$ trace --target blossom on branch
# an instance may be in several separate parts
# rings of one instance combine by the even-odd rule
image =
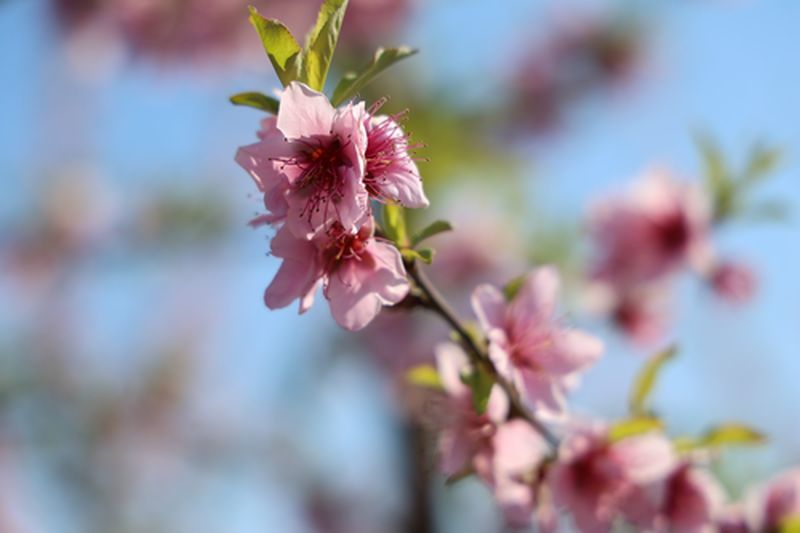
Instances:
[[[337,222],[310,240],[299,238],[290,232],[288,225],[281,228],[273,239],[271,245],[272,254],[283,259],[283,263],[264,295],[265,304],[272,309],[285,307],[296,299],[300,299],[300,314],[311,307],[316,289],[321,284],[334,318],[341,327],[353,331],[362,329],[376,316],[384,305],[393,305],[402,300],[408,292],[409,285],[399,251],[391,244],[374,236],[373,218],[367,217],[356,231],[348,231]]]
[[[660,433],[652,432],[632,436],[615,441],[610,438],[607,428],[599,424],[577,428],[566,437],[559,448],[557,461],[548,474],[548,481],[556,507],[569,512],[578,530],[587,533],[599,533],[609,531],[613,520],[618,516],[640,517],[648,486],[665,479],[675,466],[675,459],[671,444],[667,438]]]
[[[509,303],[502,291],[491,285],[482,285],[475,289],[472,299],[473,307],[488,341],[489,356],[500,374],[513,383],[526,401],[538,415],[557,416],[564,414],[564,396],[582,373],[602,355],[603,347],[600,340],[582,331],[565,327],[556,315],[556,300],[560,283],[557,271],[551,267],[541,267],[527,275],[515,297]]]

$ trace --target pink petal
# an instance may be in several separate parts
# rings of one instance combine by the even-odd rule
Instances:
[[[489,398],[487,403],[486,414],[493,423],[499,423],[505,421],[508,415],[510,403],[507,395],[499,385],[495,384],[491,389]]]
[[[501,329],[505,327],[506,300],[502,292],[492,285],[484,284],[477,287],[473,292],[471,299],[473,310],[478,318],[483,331],[488,332],[494,328]]]
[[[553,267],[539,267],[527,275],[523,284],[513,301],[511,313],[515,316],[515,322],[527,321],[533,322],[551,317],[555,312],[557,297],[560,287],[560,280],[557,270]]]
[[[445,390],[450,396],[457,397],[462,397],[469,393],[469,388],[461,381],[461,373],[464,369],[469,368],[469,363],[467,357],[458,345],[451,343],[444,343],[436,346],[435,355],[439,377]]]
[[[446,476],[451,476],[461,471],[470,459],[471,451],[470,443],[467,436],[451,429],[445,429],[440,433],[438,445],[440,468]]]
[[[368,245],[367,250],[373,264],[363,264],[369,262],[362,257],[362,261],[352,260],[346,261],[330,276],[326,292],[334,319],[344,328],[353,331],[363,328],[377,315],[383,305],[389,305],[399,302],[408,294],[409,286],[402,263],[402,259],[397,249],[388,244],[374,241]]]
[[[381,176],[381,180],[375,183],[375,188],[380,192],[380,196],[387,198],[409,208],[428,208],[429,202],[424,192],[420,175],[416,164],[406,150],[400,150],[404,153],[392,154],[394,161],[387,173]],[[377,135],[387,135],[392,138],[398,147],[406,148],[407,140],[402,128],[391,118],[384,116],[372,117],[371,125],[381,124],[380,131]]]
[[[598,338],[578,330],[567,329],[556,334],[553,341],[555,345],[553,350],[543,350],[541,355],[537,359],[537,363],[548,373],[552,375],[568,375],[585,369],[597,361],[603,353],[603,344]]]
[[[663,478],[676,466],[676,457],[671,443],[664,435],[653,432],[626,438],[614,444],[611,449],[616,462],[620,465],[628,479],[637,484],[648,484]]]
[[[549,418],[558,417],[564,414],[565,410],[565,400],[563,396],[563,391],[556,382],[545,376],[533,371],[521,371],[523,385],[520,391],[524,399],[539,416],[544,416]]]
[[[367,145],[367,136],[364,121],[366,113],[363,101],[355,105],[350,104],[336,111],[331,130],[345,145],[345,152],[360,180],[363,179],[366,164],[365,157],[365,152]]]
[[[331,131],[335,110],[325,95],[315,91],[304,84],[295,81],[288,85],[281,96],[279,111],[277,117],[277,127],[287,139],[294,139],[319,135],[329,135]]]
[[[321,275],[321,270],[316,260],[316,250],[312,243],[294,238],[285,229],[281,229],[272,240],[272,254],[284,259],[275,277],[266,290],[264,296],[265,304],[271,309],[275,309],[285,307],[295,299],[307,297],[308,292],[312,291]]]

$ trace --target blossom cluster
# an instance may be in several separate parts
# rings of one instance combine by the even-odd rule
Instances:
[[[646,343],[659,339],[664,329],[664,320],[669,311],[665,308],[672,283],[677,274],[689,269],[708,281],[717,293],[730,300],[746,300],[754,290],[754,277],[747,268],[737,263],[716,258],[712,241],[714,224],[711,201],[707,193],[700,186],[676,179],[671,172],[663,168],[650,169],[626,194],[605,199],[594,204],[589,216],[588,227],[596,251],[588,276],[592,283],[593,306],[609,314],[620,328],[634,339]]]
[[[334,318],[344,329],[355,330],[363,328],[377,315],[382,306],[396,304],[406,296],[409,286],[401,255],[394,245],[375,235],[372,201],[397,204],[411,208],[422,208],[428,205],[417,166],[411,154],[408,138],[394,116],[377,115],[377,106],[367,109],[363,102],[349,103],[338,109],[333,107],[326,96],[299,82],[291,82],[283,92],[277,116],[265,119],[258,134],[259,141],[239,150],[236,160],[253,178],[263,197],[266,212],[251,221],[254,226],[269,224],[278,229],[271,243],[271,253],[284,261],[264,295],[266,305],[272,309],[284,307],[298,299],[301,313],[311,307],[317,287],[322,285]]]
[[[554,531],[569,523],[583,533],[607,532],[620,520],[642,531],[771,531],[796,518],[800,490],[794,473],[778,479],[745,503],[728,505],[723,489],[708,470],[714,440],[671,440],[658,420],[640,404],[631,405],[631,419],[610,423],[581,418],[568,409],[568,395],[604,353],[603,343],[593,335],[569,325],[559,310],[560,277],[555,267],[541,266],[501,288],[483,282],[472,291],[470,301],[475,322],[463,323],[414,262],[427,256],[408,247],[451,226],[439,220],[410,239],[394,235],[395,225],[386,217],[381,231],[372,210],[377,203],[418,209],[429,206],[408,138],[396,116],[378,115],[382,102],[370,107],[352,100],[336,108],[324,94],[297,80],[302,78],[318,89],[325,86],[324,74],[303,70],[304,61],[330,62],[330,56],[308,44],[302,49],[292,40],[282,43],[296,52],[287,60],[282,49],[270,49],[273,30],[285,36],[285,28],[264,18],[265,48],[285,87],[277,104],[261,94],[257,107],[277,114],[262,121],[257,143],[240,148],[235,160],[250,174],[263,197],[264,212],[250,222],[255,227],[267,225],[276,229],[269,249],[283,261],[263,297],[269,309],[285,307],[298,299],[300,314],[309,309],[320,285],[335,320],[346,330],[361,330],[384,308],[404,301],[403,309],[424,308],[438,315],[453,330],[452,341],[435,349],[437,368],[421,368],[424,385],[437,390],[442,407],[436,429],[440,469],[451,481],[472,473],[489,487],[510,526],[525,527],[534,522],[541,531]],[[663,312],[656,308],[679,272],[695,270],[721,294],[735,299],[746,297],[752,281],[737,265],[716,260],[711,237],[716,222],[714,205],[701,188],[676,180],[665,170],[653,170],[626,195],[599,203],[591,214],[590,227],[596,254],[588,276],[612,320],[635,339],[648,340],[660,335]],[[343,79],[339,87],[356,87],[384,65],[408,55],[397,49],[385,56],[381,50],[364,73]],[[338,29],[334,12],[343,14],[346,3],[328,9],[329,23],[320,28],[335,42]],[[381,332],[381,342],[398,352],[397,331]],[[658,366],[650,366],[641,392],[651,388]],[[744,428],[742,442],[760,441],[760,433]],[[452,277],[471,266],[462,253],[462,264],[452,266]]]

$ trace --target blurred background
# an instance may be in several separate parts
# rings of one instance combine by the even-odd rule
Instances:
[[[228,104],[229,95],[244,91],[270,92],[280,87],[246,18],[249,2],[301,35],[314,23],[316,0],[2,0],[0,4],[0,286],[0,532],[363,532],[424,531],[419,524],[430,518],[435,531],[498,532],[499,516],[486,489],[469,479],[447,487],[436,472],[430,436],[411,415],[430,400],[402,386],[406,369],[431,359],[433,346],[448,336],[427,317],[388,311],[362,333],[348,336],[336,328],[322,300],[302,318],[293,307],[270,313],[262,303],[262,291],[279,265],[268,253],[269,232],[245,225],[262,208],[256,188],[233,160],[237,147],[254,141],[261,112]],[[368,61],[375,47],[408,44],[422,51],[376,81],[363,95],[370,102],[387,95],[389,112],[409,111],[406,127],[422,144],[420,168],[433,206],[414,223],[445,217],[454,222],[456,232],[438,237],[432,275],[467,317],[468,292],[480,281],[502,283],[543,261],[557,263],[567,279],[565,315],[606,340],[607,356],[589,372],[571,401],[576,411],[607,419],[625,416],[628,385],[648,354],[675,340],[680,356],[663,374],[653,402],[674,435],[696,433],[718,422],[738,420],[767,433],[767,446],[725,454],[716,467],[734,498],[747,484],[800,461],[797,384],[800,377],[800,233],[792,215],[775,222],[741,218],[715,233],[716,248],[747,263],[757,275],[758,289],[748,302],[734,306],[717,298],[703,282],[686,275],[673,288],[669,327],[655,346],[641,346],[583,307],[580,287],[587,259],[585,217],[592,199],[624,188],[652,165],[665,165],[687,179],[702,181],[703,163],[692,134],[701,130],[714,139],[733,167],[743,164],[754,142],[768,142],[783,150],[782,163],[756,194],[799,205],[800,71],[798,67],[800,4],[788,0],[636,2],[502,0],[351,0],[331,79]]]

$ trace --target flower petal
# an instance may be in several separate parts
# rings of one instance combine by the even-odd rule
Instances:
[[[331,131],[335,110],[325,95],[310,88],[306,85],[295,81],[288,85],[281,96],[279,109],[277,117],[277,127],[287,139],[294,139],[319,135],[329,135]]]
[[[505,325],[506,301],[504,295],[494,286],[488,284],[484,284],[479,286],[474,290],[471,298],[472,308],[476,315],[483,330],[487,333],[493,329],[503,329]]]

